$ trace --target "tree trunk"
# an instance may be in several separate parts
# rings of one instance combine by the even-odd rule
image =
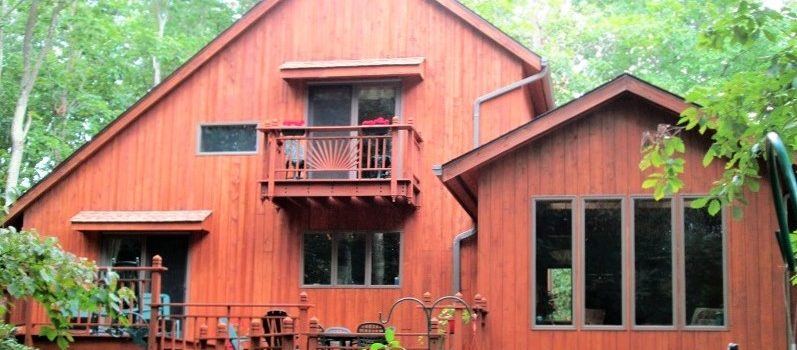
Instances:
[[[52,45],[52,40],[57,24],[59,12],[66,6],[66,2],[60,2],[53,8],[48,29],[42,46],[34,61],[33,46],[34,29],[38,18],[38,0],[31,0],[23,41],[22,55],[23,59],[23,68],[20,81],[20,90],[12,120],[11,131],[11,153],[4,195],[6,211],[16,197],[18,183],[27,135],[33,121],[27,114],[27,109],[31,93],[42,64]]]
[[[156,47],[160,47],[164,35],[166,23],[168,19],[168,2],[160,0],[155,0],[153,4],[153,10],[157,23],[157,35],[156,37],[157,43]],[[158,56],[157,50],[151,57],[153,72],[153,87],[158,85],[161,81],[161,67]]]

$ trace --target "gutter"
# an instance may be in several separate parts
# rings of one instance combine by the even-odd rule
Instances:
[[[474,149],[479,147],[480,121],[480,110],[483,103],[549,76],[549,69],[547,63],[543,61],[541,70],[537,73],[508,85],[495,90],[479,97],[473,102],[473,139]],[[452,279],[452,293],[457,294],[461,289],[461,245],[463,240],[477,236],[478,232],[474,222],[473,227],[456,235],[453,241],[452,254],[452,264],[453,268]],[[439,178],[442,174],[442,167],[439,165],[435,165],[432,170]]]
[[[452,276],[453,274],[452,294],[460,293],[461,289],[461,243],[466,239],[476,236],[477,230],[475,226],[465,231],[460,233],[454,238],[452,251],[453,249],[453,271]]]
[[[548,76],[549,70],[547,63],[543,60],[541,71],[535,74],[495,90],[479,97],[473,102],[473,140],[474,148],[478,148],[480,144],[479,140],[480,128],[480,115],[481,105],[485,102],[498,97]]]

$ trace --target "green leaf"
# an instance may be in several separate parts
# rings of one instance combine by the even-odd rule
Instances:
[[[691,201],[691,208],[695,209],[699,209],[705,207],[708,202],[711,198],[709,197],[701,197]]]
[[[389,342],[394,341],[395,339],[395,328],[391,327],[388,327],[385,332],[385,339]]]
[[[648,179],[643,182],[642,187],[643,189],[647,189],[652,188],[658,185],[659,181],[656,179]]]
[[[709,202],[708,211],[711,216],[718,214],[721,209],[721,203],[716,199],[713,199]]]
[[[386,345],[384,344],[378,343],[374,343],[370,345],[370,350],[377,350],[386,349]]]
[[[714,153],[713,149],[710,148],[703,157],[702,164],[704,167],[708,167],[710,165],[714,158]]]
[[[733,206],[732,209],[732,214],[734,219],[741,219],[743,216],[743,212],[742,208],[737,206]]]
[[[61,336],[59,336],[56,340],[57,346],[62,350],[68,349],[69,343],[65,337]]]

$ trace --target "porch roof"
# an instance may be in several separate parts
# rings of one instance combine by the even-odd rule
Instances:
[[[201,232],[206,231],[204,224],[213,211],[209,210],[177,210],[175,211],[81,211],[71,218],[72,229],[85,232],[108,231],[190,231]]]

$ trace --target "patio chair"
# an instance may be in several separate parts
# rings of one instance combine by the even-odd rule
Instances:
[[[267,311],[265,315],[262,319],[263,330],[267,344],[271,347],[282,347],[281,339],[279,336],[275,336],[272,334],[279,334],[282,330],[282,323],[284,319],[288,314],[285,310],[277,309]]]
[[[333,336],[327,336],[319,338],[319,344],[325,346],[340,346],[344,345],[342,340]],[[334,333],[341,334],[349,334],[352,332],[348,328],[339,326],[332,326],[323,331],[326,334]]]
[[[385,343],[384,332],[385,334],[385,328],[383,324],[375,322],[365,322],[358,325],[357,329],[357,333],[368,333],[379,334],[383,337],[370,337],[362,336],[357,339],[357,345],[363,347],[368,347],[372,344],[379,342],[380,343]]]

